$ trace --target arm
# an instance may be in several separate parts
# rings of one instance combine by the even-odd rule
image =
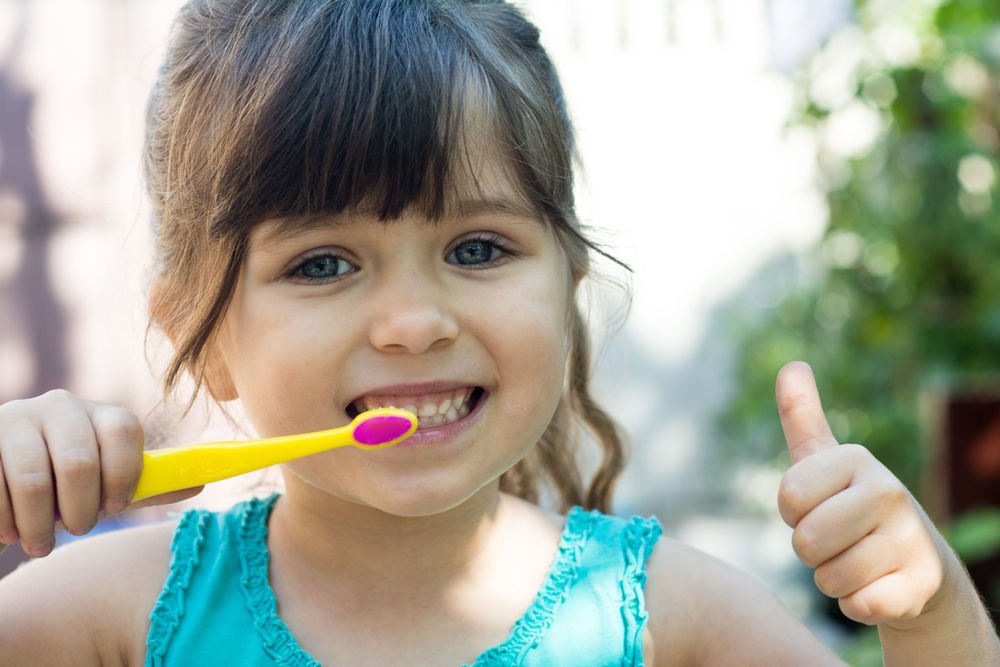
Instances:
[[[143,433],[137,417],[123,408],[81,399],[65,391],[53,391],[39,397],[0,405],[0,543],[0,548],[19,541],[27,554],[41,558],[50,555],[58,516],[68,531],[78,535],[88,532],[97,522],[102,510],[112,512],[124,510],[135,489],[142,466]],[[26,565],[0,582],[0,665],[44,664],[48,665],[113,664],[120,662],[123,637],[132,637],[136,619],[145,624],[152,602],[140,595],[143,580],[155,588],[162,583],[163,571],[141,578],[147,566],[156,564],[158,555],[132,545],[132,537],[146,535],[144,531],[128,531],[128,535],[110,535],[62,548],[48,559]],[[176,501],[196,494],[199,488],[149,498],[144,505]],[[169,538],[160,549],[169,557]],[[130,651],[142,650],[129,638]]]
[[[917,618],[911,620],[903,619],[878,626],[883,649],[884,664],[888,667],[933,664],[966,665],[1000,665],[1000,641],[982,602],[961,562],[935,530],[935,537],[946,563],[942,586]]]
[[[826,422],[811,370],[803,363],[791,363],[778,374],[777,401],[792,464],[782,480],[778,505],[783,518],[793,529],[793,546],[801,561],[814,568],[817,586],[824,594],[837,599],[844,614],[855,621],[878,626],[886,665],[911,667],[946,665],[950,667],[1000,665],[1000,644],[980,600],[960,562],[914,498],[899,480],[861,445],[838,445]]]
[[[684,665],[738,665],[742,667],[815,667],[840,666],[844,664],[811,633],[792,613],[755,580],[709,556],[669,538],[662,538],[650,558],[645,595],[649,615],[645,648],[645,664],[657,667]]]
[[[76,667],[81,666],[142,665],[145,657],[145,643],[150,614],[169,569],[170,543],[176,522],[165,522],[153,525],[115,531],[61,547],[46,558],[27,563],[0,581],[0,666],[39,665]]]

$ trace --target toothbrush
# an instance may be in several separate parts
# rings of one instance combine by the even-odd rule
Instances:
[[[310,433],[254,440],[214,442],[179,446],[144,452],[144,466],[132,502],[167,492],[199,486],[320,452],[344,446],[353,446],[367,450],[381,449],[397,444],[411,435],[417,428],[417,417],[410,411],[394,408],[378,408],[360,413],[350,424],[338,428]]]

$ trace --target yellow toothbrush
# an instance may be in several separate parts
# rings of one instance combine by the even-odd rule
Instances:
[[[410,411],[394,408],[378,408],[360,413],[350,424],[338,428],[310,433],[246,441],[217,442],[178,446],[145,452],[143,468],[133,502],[164,493],[199,486],[301,457],[344,446],[354,446],[364,449],[381,449],[397,444],[411,435],[417,429],[417,418]]]

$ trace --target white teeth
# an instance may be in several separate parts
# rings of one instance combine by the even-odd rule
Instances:
[[[391,407],[400,406],[418,416],[418,428],[426,428],[450,423],[470,414],[469,399],[473,391],[472,387],[447,391],[415,399],[413,397],[394,395],[372,396],[364,396],[355,404],[365,410],[369,410],[381,407]]]

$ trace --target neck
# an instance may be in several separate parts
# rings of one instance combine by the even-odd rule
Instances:
[[[446,589],[475,571],[475,562],[488,552],[504,513],[497,483],[486,487],[460,505],[439,514],[421,517],[402,517],[388,514],[377,509],[331,496],[288,477],[285,495],[276,506],[269,525],[270,547],[274,557],[293,567],[314,585],[333,588],[339,595],[378,596],[394,597],[400,590],[419,591],[421,597],[448,594]]]

